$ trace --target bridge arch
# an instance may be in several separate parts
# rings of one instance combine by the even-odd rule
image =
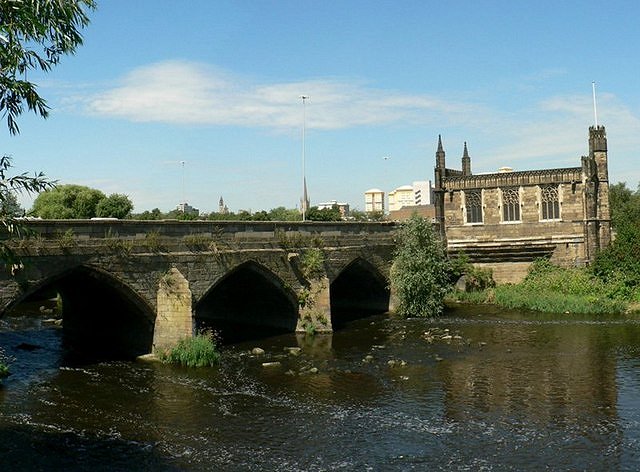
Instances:
[[[197,329],[211,328],[219,335],[223,343],[235,342],[295,331],[298,318],[298,303],[296,294],[284,284],[280,278],[267,268],[253,261],[246,261],[230,271],[207,291],[196,304],[194,312]]]
[[[63,338],[65,344],[74,354],[79,353],[93,358],[128,359],[151,352],[155,314],[155,310],[126,283],[101,269],[86,265],[78,265],[41,280],[21,298],[41,299],[57,292],[62,300]]]
[[[334,329],[339,328],[347,321],[375,314],[386,313],[389,309],[390,291],[388,287],[388,281],[374,265],[359,256],[346,265],[330,285],[330,298],[332,325]]]

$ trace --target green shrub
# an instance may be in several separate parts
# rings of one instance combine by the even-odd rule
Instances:
[[[633,220],[619,226],[615,239],[609,247],[598,253],[591,267],[594,274],[605,281],[609,281],[613,280],[617,283],[623,283],[629,288],[631,292],[640,285],[640,221]]]
[[[214,334],[210,331],[204,331],[198,333],[192,337],[180,340],[176,346],[162,356],[162,360],[167,363],[176,364],[188,367],[209,367],[218,364],[220,359],[220,353],[218,352]]]
[[[69,229],[63,233],[58,233],[58,243],[60,248],[64,250],[69,249],[77,245],[77,242],[75,238],[75,235],[72,229]]]
[[[513,309],[527,309],[536,311],[556,313],[593,314],[612,314],[625,312],[627,305],[624,301],[609,298],[603,295],[579,295],[554,291],[532,292],[530,288],[521,285],[504,285],[496,287],[494,291],[496,304]]]
[[[451,282],[454,283],[463,275],[465,274],[471,264],[467,255],[463,251],[459,251],[457,255],[450,257],[450,268]]]
[[[624,291],[620,283],[616,284],[606,283],[601,279],[593,275],[590,270],[583,268],[562,268],[554,265],[544,258],[534,262],[522,283],[515,285],[508,284],[496,287],[494,292],[496,304],[510,308],[524,308],[538,311],[551,312],[563,312],[592,314],[621,313],[626,310],[627,304],[624,299]]]
[[[209,249],[210,245],[213,241],[211,237],[204,234],[191,234],[183,236],[183,241],[186,246],[192,251],[203,251]]]
[[[465,289],[469,292],[476,292],[495,287],[495,282],[493,279],[493,271],[489,268],[482,268],[474,266],[470,264],[465,273]]]
[[[303,251],[300,259],[302,275],[308,280],[319,278],[324,275],[324,263],[325,259],[323,251],[318,248],[310,248]]]
[[[444,298],[450,286],[451,266],[442,243],[434,231],[430,222],[414,214],[410,219],[403,224],[398,234],[398,243],[391,270],[391,284],[398,298],[398,313],[407,317],[418,316],[427,317],[438,316],[442,314],[444,306]]]
[[[162,242],[160,233],[156,231],[151,231],[146,233],[144,243],[150,251],[155,253],[160,252],[166,249]]]

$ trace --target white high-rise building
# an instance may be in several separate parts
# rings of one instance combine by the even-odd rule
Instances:
[[[388,202],[389,211],[397,211],[404,207],[427,205],[432,204],[432,190],[430,181],[414,181],[412,185],[405,185],[397,188],[389,193],[389,204]]]
[[[365,197],[365,212],[369,213],[374,212],[383,212],[383,214],[385,210],[384,199],[384,193],[381,189],[373,188],[366,191],[364,195]]]
[[[389,211],[396,211],[403,207],[408,206],[414,206],[415,204],[414,188],[410,185],[405,185],[395,189],[388,194],[388,205]]]
[[[428,205],[433,203],[433,191],[431,181],[427,180],[428,181],[414,181],[413,186],[415,205]]]

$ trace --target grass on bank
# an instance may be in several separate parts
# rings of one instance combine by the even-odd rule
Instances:
[[[220,360],[220,356],[214,334],[210,331],[203,331],[194,335],[193,337],[180,340],[176,346],[161,356],[162,361],[166,363],[175,364],[190,367],[210,367],[218,364]]]
[[[454,291],[450,293],[449,300],[471,303],[492,303],[512,309],[526,309],[545,312],[558,313],[595,314],[618,314],[628,312],[640,301],[640,288],[632,284],[622,275],[604,280],[587,268],[563,268],[555,266],[545,259],[541,259],[533,263],[525,279],[520,284],[507,284],[482,290],[468,292]]]

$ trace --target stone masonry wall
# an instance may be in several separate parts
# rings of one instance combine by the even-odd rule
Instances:
[[[294,297],[309,283],[301,277],[293,256],[306,247],[319,247],[325,253],[323,290],[316,290],[315,307],[321,307],[325,315],[317,317],[320,321],[326,318],[328,287],[346,266],[358,257],[366,261],[387,278],[394,243],[392,223],[273,223],[167,222],[166,226],[159,222],[99,221],[36,221],[28,223],[36,235],[11,244],[24,265],[11,273],[10,266],[0,273],[0,312],[58,278],[80,267],[100,274],[100,279],[132,298],[156,323],[154,343],[164,347],[190,331],[184,322],[199,302],[221,279],[238,267],[249,262],[257,264],[273,274]],[[169,280],[180,289],[173,294],[163,282]],[[330,323],[318,327],[320,331],[330,327]]]

